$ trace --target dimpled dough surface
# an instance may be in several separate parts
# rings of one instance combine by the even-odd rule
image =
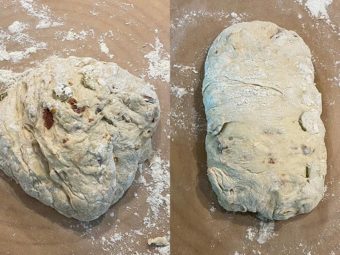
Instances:
[[[208,127],[206,139],[206,148],[208,160],[208,177],[222,207],[229,211],[254,212],[260,219],[283,220],[302,213],[307,213],[317,206],[324,193],[324,180],[326,172],[326,150],[324,141],[325,129],[320,117],[322,109],[321,96],[314,84],[314,70],[309,49],[304,42],[295,32],[286,30],[270,22],[253,21],[233,25],[224,30],[215,40],[209,50],[205,65],[205,75],[203,85],[203,95]]]
[[[63,215],[86,221],[93,220],[105,213],[110,206],[119,200],[131,184],[138,168],[151,154],[151,137],[156,127],[159,117],[159,104],[156,94],[151,86],[112,63],[100,62],[90,58],[80,58],[72,57],[65,59],[51,56],[39,66],[19,74],[13,74],[14,79],[8,79],[13,83],[7,91],[8,95],[0,102],[0,169],[16,180],[27,194],[54,208]]]

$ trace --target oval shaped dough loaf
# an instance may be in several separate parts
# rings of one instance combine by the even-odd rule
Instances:
[[[203,95],[208,127],[206,139],[206,148],[208,159],[208,177],[221,205],[228,211],[255,212],[260,218],[280,220],[287,219],[298,214],[310,212],[322,199],[324,192],[324,180],[326,172],[326,150],[324,141],[325,129],[320,117],[322,109],[321,96],[314,84],[314,70],[309,49],[304,42],[295,32],[286,30],[270,22],[253,21],[233,25],[224,30],[216,39],[209,50],[205,65],[205,75],[203,85]]]
[[[52,56],[35,68],[20,74],[13,74],[12,87],[8,90],[8,94],[0,103],[0,169],[19,183],[25,192],[57,210],[64,215],[85,221],[93,220],[105,213],[110,206],[119,200],[132,183],[139,165],[149,157],[151,152],[151,137],[155,130],[159,117],[159,103],[153,87],[114,64],[102,62],[89,58],[80,58],[72,57],[65,59]]]

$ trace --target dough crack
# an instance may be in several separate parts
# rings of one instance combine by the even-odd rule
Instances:
[[[260,87],[266,89],[274,90],[275,91],[281,94],[282,96],[283,94],[284,93],[280,90],[274,87],[262,85],[258,83],[253,83],[247,82],[240,80],[236,79],[232,79],[229,77],[225,75],[224,77],[226,78],[230,81],[241,83],[247,85],[255,86]]]

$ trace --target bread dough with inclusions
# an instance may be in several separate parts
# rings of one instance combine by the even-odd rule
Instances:
[[[253,21],[235,24],[225,29],[215,40],[209,50],[205,64],[205,75],[203,85],[203,96],[207,121],[206,149],[207,153],[208,177],[222,207],[229,211],[257,213],[258,218],[272,220],[285,220],[298,214],[307,213],[317,206],[324,193],[324,180],[326,173],[326,150],[324,141],[325,129],[320,117],[322,110],[321,96],[314,83],[314,71],[309,48],[297,33],[281,28],[270,22]]]
[[[17,181],[25,192],[45,204],[54,208],[63,215],[85,221],[94,220],[106,212],[110,206],[119,200],[132,183],[138,168],[152,153],[151,139],[158,122],[160,113],[158,98],[152,86],[124,70],[114,63],[101,62],[91,58],[82,58],[72,57],[66,58],[50,57],[39,66],[19,74],[13,74],[14,79],[6,79],[12,83],[5,96],[0,102],[0,170]]]

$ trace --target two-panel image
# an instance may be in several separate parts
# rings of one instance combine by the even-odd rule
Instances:
[[[106,0],[0,0],[0,255],[340,255],[340,130],[340,69],[339,16],[340,2],[335,0]]]

